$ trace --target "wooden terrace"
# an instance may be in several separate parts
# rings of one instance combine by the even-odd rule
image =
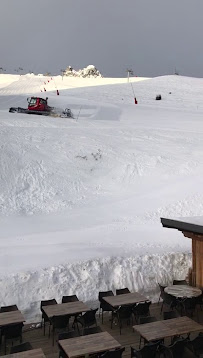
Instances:
[[[102,331],[106,331],[110,333],[112,337],[116,339],[121,345],[121,346],[125,347],[125,352],[123,353],[123,357],[130,358],[130,347],[132,346],[138,349],[139,345],[140,335],[132,330],[132,325],[128,325],[124,322],[121,335],[120,334],[118,325],[113,324],[113,329],[111,329],[110,315],[106,312],[104,315],[104,324],[102,324],[101,319],[97,315],[97,321],[99,326],[101,327]],[[59,351],[57,341],[52,347],[52,339],[48,337],[48,328],[46,331],[46,336],[43,335],[43,328],[36,328],[36,324],[26,324],[23,329],[23,342],[29,341],[34,349],[42,348],[46,358],[58,358]],[[150,306],[150,312],[151,316],[155,316],[159,321],[164,319],[160,313],[161,307],[161,301],[160,304],[155,303]],[[192,319],[201,324],[203,324],[203,310],[198,309]],[[0,356],[4,356],[4,349],[2,344]],[[165,342],[168,346],[170,343],[170,338],[166,338]],[[196,337],[198,333],[192,333],[190,337]],[[186,358],[192,357],[192,355],[188,350],[188,354]],[[10,348],[10,344],[7,349],[8,355]],[[133,325],[137,324],[134,321]],[[168,311],[165,308],[164,311]]]

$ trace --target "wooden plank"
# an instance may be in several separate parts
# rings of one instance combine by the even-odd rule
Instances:
[[[172,319],[171,319],[164,321],[167,326],[176,332],[175,335],[187,334],[193,332],[198,332],[203,330],[203,325],[202,325],[198,323],[186,316],[182,316],[184,317],[180,317]]]
[[[136,325],[132,328],[137,332],[144,338],[148,341],[156,340],[174,336],[203,330],[203,326],[199,324],[193,320],[185,316],[183,317],[179,317],[172,319],[162,321],[158,321],[150,323],[140,325]]]
[[[25,319],[21,312],[18,310],[14,311],[4,312],[0,313],[0,327],[1,327],[14,324],[21,323],[25,322]]]
[[[193,284],[198,287],[203,287],[203,258],[202,260],[203,254],[203,235],[201,234],[197,234],[193,232],[189,232],[183,231],[184,236],[192,239],[192,257],[193,261],[192,264],[192,274]]]
[[[164,291],[169,294],[176,297],[177,298],[181,298],[185,297],[189,298],[201,296],[202,292],[199,288],[195,287],[192,287],[188,285],[173,285],[165,288]]]
[[[81,301],[74,301],[76,302],[71,302],[60,304],[55,305],[43,306],[43,310],[48,317],[51,318],[56,315],[62,315],[66,314],[71,315],[78,314],[84,312],[90,311],[90,308]]]
[[[192,281],[194,286],[196,286],[196,241],[194,240],[192,240]]]
[[[58,342],[60,346],[63,350],[68,356],[69,358],[73,358],[86,355],[87,354],[93,354],[103,352],[110,349],[119,348],[121,347],[121,344],[117,341],[107,332],[102,332],[100,333],[83,336],[78,337],[70,339],[62,340]]]
[[[37,349],[35,349],[23,352],[15,353],[16,354],[11,354],[3,356],[1,357],[4,358],[46,358],[41,348]]]
[[[193,261],[192,265],[193,277],[193,284],[198,287],[203,287],[203,258],[202,260],[203,254],[203,241],[198,238],[200,237],[196,237],[196,239],[193,238],[192,241],[192,251]]]
[[[170,228],[178,229],[178,230],[183,232],[184,233],[192,234],[200,236],[202,239],[203,241],[203,216],[201,222],[197,223],[195,222],[194,218],[185,218],[188,219],[188,220],[185,221],[181,220],[177,220],[164,218],[160,218],[163,227]],[[189,219],[190,219],[190,221],[188,221]]]
[[[146,323],[148,324],[137,325],[133,326],[133,329],[144,338],[148,341],[150,341],[158,339],[162,339],[168,337],[170,337],[174,335],[174,331],[166,325],[165,325],[163,321],[156,321],[158,322]]]
[[[185,232],[183,231],[184,236],[192,239],[192,250],[193,264],[192,262],[193,270],[193,284],[198,287],[203,287],[203,258],[202,260],[203,254],[203,235],[199,235],[192,232]]]
[[[182,232],[184,236],[192,239],[193,240],[198,240],[203,241],[203,234],[200,234],[192,232],[182,231]]]
[[[136,303],[148,301],[149,299],[146,297],[137,292],[133,293],[129,293],[115,296],[111,296],[103,297],[103,301],[104,300],[113,307],[123,306],[125,305],[136,304]]]
[[[196,245],[196,285],[200,287],[203,287],[203,241],[197,240],[195,241]]]

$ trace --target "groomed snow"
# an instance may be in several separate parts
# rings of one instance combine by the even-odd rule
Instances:
[[[203,171],[202,149],[203,137],[203,79],[174,76],[165,76],[152,79],[131,79],[131,84],[125,79],[93,78],[89,79],[34,76],[29,74],[24,76],[0,75],[0,144],[1,148],[0,175],[0,305],[16,303],[30,321],[38,320],[40,300],[54,297],[60,302],[62,295],[75,294],[93,307],[97,302],[98,291],[126,287],[143,293],[153,300],[157,299],[159,290],[157,282],[170,282],[175,278],[184,278],[191,264],[191,241],[176,230],[163,229],[159,217],[182,217],[203,215],[202,175]],[[55,118],[8,113],[10,106],[27,106],[26,98],[32,94],[49,97],[49,104],[59,108],[71,108],[75,119]],[[157,94],[162,94],[162,101],[154,100]],[[139,105],[134,105],[133,90]],[[60,95],[56,96],[56,89],[60,90]]]

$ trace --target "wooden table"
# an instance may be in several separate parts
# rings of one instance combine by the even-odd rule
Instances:
[[[45,358],[45,356],[41,348],[39,349],[35,349],[23,352],[16,353],[2,356],[2,358]]]
[[[148,301],[148,298],[136,292],[134,293],[130,293],[113,296],[102,297],[102,300],[106,301],[109,304],[113,307],[123,306],[132,304],[136,304],[136,303]]]
[[[181,317],[177,317],[177,318],[160,321],[138,325],[133,326],[133,329],[137,332],[145,339],[148,341],[156,340],[174,336],[176,335],[187,334],[192,332],[201,331],[203,330],[203,325],[201,325],[189,318],[185,316]]]
[[[94,354],[121,347],[120,343],[115,340],[108,332],[102,332],[100,333],[92,334],[64,340],[59,340],[58,343],[61,348],[66,355],[70,358],[72,358],[82,356],[89,354]]]
[[[43,310],[48,317],[48,318],[52,318],[53,316],[60,315],[68,314],[69,315],[73,315],[92,310],[81,301],[74,301],[76,302],[71,302],[59,304],[51,305],[47,306],[43,306],[42,310]]]
[[[164,290],[166,293],[176,297],[177,298],[189,298],[201,296],[202,292],[199,288],[190,286],[188,285],[173,285],[165,288]]]
[[[17,311],[4,312],[0,313],[0,327],[4,327],[10,325],[19,323],[23,323],[25,320],[24,316],[22,314],[19,310],[15,310]]]

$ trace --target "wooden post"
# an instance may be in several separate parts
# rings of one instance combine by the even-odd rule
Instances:
[[[192,239],[192,284],[195,286],[202,288],[203,286],[203,235],[190,232],[182,231],[184,236]]]

